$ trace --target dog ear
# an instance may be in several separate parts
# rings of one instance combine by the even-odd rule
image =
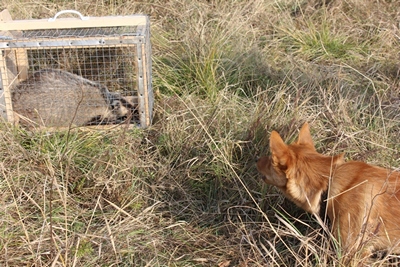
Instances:
[[[276,131],[272,131],[270,138],[270,148],[272,155],[272,160],[276,163],[277,163],[283,167],[287,166],[287,163],[290,156],[289,148],[288,147],[284,142],[281,137]]]
[[[299,134],[298,141],[297,139],[297,144],[303,145],[307,145],[310,146],[315,149],[311,134],[310,135],[309,125],[306,121],[301,128]]]

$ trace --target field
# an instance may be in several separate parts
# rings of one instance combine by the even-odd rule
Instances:
[[[153,125],[147,129],[100,131],[66,131],[55,133],[28,131],[0,121],[0,266],[343,266],[358,266],[359,255],[342,255],[339,246],[313,217],[297,208],[271,187],[263,184],[255,167],[256,158],[268,152],[269,133],[275,129],[289,142],[293,141],[300,126],[307,120],[319,152],[331,155],[346,152],[346,159],[361,160],[381,166],[395,168],[400,166],[400,9],[397,1],[359,0],[231,0],[160,0],[138,1],[106,0],[72,1],[56,0],[3,0],[0,9],[8,8],[14,19],[49,18],[62,9],[76,9],[86,16],[121,15],[143,13],[151,15],[153,74],[155,101]],[[376,257],[374,266],[388,266],[391,255]]]

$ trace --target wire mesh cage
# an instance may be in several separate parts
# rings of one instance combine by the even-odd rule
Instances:
[[[153,97],[151,73],[151,52],[149,18],[143,15],[103,17],[84,17],[76,11],[65,11],[57,13],[54,18],[47,20],[29,20],[23,21],[11,20],[7,12],[3,11],[0,16],[0,112],[7,121],[30,127],[44,126],[49,127],[130,124],[147,127],[151,124],[153,105]],[[80,18],[57,18],[64,13],[72,13]]]

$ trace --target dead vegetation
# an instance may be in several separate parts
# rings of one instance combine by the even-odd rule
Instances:
[[[153,55],[153,80],[156,93],[154,124],[147,130],[79,131],[54,133],[26,131],[1,122],[0,141],[0,266],[332,266],[357,266],[357,256],[341,255],[340,250],[313,218],[285,200],[271,187],[262,184],[254,165],[255,159],[267,151],[270,130],[277,130],[290,141],[297,135],[296,130],[305,120],[311,124],[318,151],[327,154],[346,152],[347,157],[387,167],[399,167],[399,52],[399,8],[395,1],[350,0],[346,1],[264,1],[198,1],[156,0],[139,2],[113,1],[39,1],[7,0],[0,4],[0,8],[8,8],[14,19],[47,18],[64,9],[75,9],[88,16],[118,15],[144,13],[151,14]],[[376,258],[375,266],[389,266],[392,255]]]

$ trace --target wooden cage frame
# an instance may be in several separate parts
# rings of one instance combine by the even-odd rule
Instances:
[[[150,29],[149,17],[145,15],[115,16],[99,17],[83,17],[79,12],[72,10],[62,11],[56,14],[54,18],[48,19],[22,20],[12,20],[8,10],[3,10],[0,14],[0,113],[8,122],[16,123],[14,116],[11,100],[11,88],[20,82],[27,79],[29,66],[27,50],[32,49],[49,49],[49,47],[68,47],[68,49],[76,47],[82,48],[89,47],[124,47],[136,45],[135,58],[136,81],[138,96],[138,105],[140,124],[139,126],[145,128],[151,124],[153,112],[154,99],[152,87],[151,58]],[[32,30],[53,30],[112,27],[124,27],[135,26],[137,31],[133,34],[114,36],[83,36],[63,38],[63,37],[40,39],[40,41],[33,39],[23,38],[22,32]],[[65,13],[72,13],[79,16],[79,18],[74,17],[64,18],[57,17]]]

